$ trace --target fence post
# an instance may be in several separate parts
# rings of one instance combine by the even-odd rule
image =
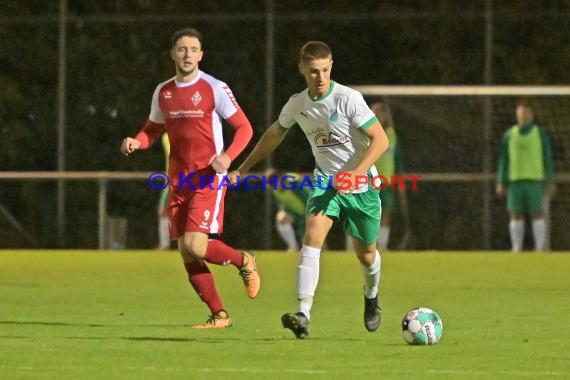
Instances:
[[[98,246],[99,250],[106,249],[107,237],[107,179],[103,178],[99,178],[98,183],[99,187],[98,198]]]

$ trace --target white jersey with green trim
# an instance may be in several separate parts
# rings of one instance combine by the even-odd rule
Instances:
[[[292,95],[281,111],[278,121],[281,128],[288,129],[297,124],[301,127],[311,145],[316,164],[315,175],[335,176],[339,172],[353,170],[362,159],[371,141],[362,130],[373,124],[377,119],[366,103],[361,93],[348,87],[332,81],[329,91],[317,99],[311,99],[307,89],[299,93]],[[369,170],[373,176],[378,175],[373,164]],[[357,192],[366,191],[367,186],[361,186]]]

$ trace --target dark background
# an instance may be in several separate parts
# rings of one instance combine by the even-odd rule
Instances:
[[[154,171],[164,169],[163,153],[159,145],[127,159],[118,153],[122,137],[136,134],[148,115],[151,97],[156,85],[174,74],[168,51],[170,34],[181,27],[194,26],[203,32],[205,54],[201,69],[228,83],[254,126],[256,141],[265,129],[266,1],[88,1],[68,0],[67,67],[66,171]],[[275,82],[273,103],[275,119],[290,95],[305,88],[303,78],[296,72],[299,47],[308,40],[324,40],[333,48],[334,78],[343,84],[424,85],[484,84],[486,1],[330,1],[324,2],[275,1]],[[57,169],[56,106],[59,2],[27,0],[4,2],[0,14],[0,171],[49,171]],[[496,84],[525,85],[570,84],[570,3],[566,1],[521,1],[493,2],[492,82]],[[390,98],[408,172],[482,172],[482,100],[465,97]],[[414,192],[408,192],[412,233],[410,249],[480,249],[482,245],[482,184],[478,182],[457,183],[425,182]],[[42,247],[58,247],[55,214],[56,185],[54,181],[0,181],[0,202]],[[150,190],[144,181],[111,182],[109,188],[109,215],[128,218],[128,248],[150,248],[156,245],[156,207],[159,194]],[[97,248],[97,188],[95,182],[68,182],[66,186],[66,247]],[[237,246],[257,248],[263,246],[263,192],[230,192],[226,202],[226,240]],[[547,129],[555,145],[557,169],[562,172],[570,170],[566,151],[570,143],[570,101],[567,96],[530,99],[537,108],[538,121]],[[294,130],[274,156],[274,166],[302,172],[312,171],[314,163],[303,134]],[[553,249],[569,249],[570,239],[567,233],[570,189],[562,182],[553,206]],[[517,97],[501,97],[493,100],[493,168],[497,160],[500,136],[513,122],[513,112]],[[508,249],[507,216],[503,201],[493,197],[491,249]],[[31,244],[0,215],[0,247],[27,247]],[[337,227],[329,239],[331,248],[341,248],[344,238]],[[396,245],[402,232],[402,221],[395,215],[392,240]],[[284,248],[276,234],[271,239],[273,248]]]

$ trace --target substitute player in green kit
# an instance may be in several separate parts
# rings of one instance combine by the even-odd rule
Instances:
[[[347,234],[353,238],[355,250],[364,276],[364,323],[367,330],[376,331],[381,322],[381,311],[378,294],[380,275],[381,259],[376,247],[381,210],[378,192],[369,182],[364,184],[355,178],[368,176],[368,180],[377,175],[374,163],[388,147],[388,139],[381,125],[359,92],[331,80],[332,56],[330,48],[324,42],[312,41],[305,44],[300,51],[299,70],[304,77],[308,88],[292,96],[281,111],[279,118],[263,135],[251,153],[237,170],[229,174],[232,183],[237,182],[237,176],[246,174],[258,163],[273,152],[284,139],[288,131],[297,124],[309,140],[316,163],[314,187],[308,200],[306,212],[307,229],[303,240],[297,272],[297,283],[298,313],[285,313],[282,317],[283,327],[290,329],[298,339],[308,338],[312,304],[319,277],[319,260],[322,247],[335,219],[341,222]],[[343,184],[350,183],[350,188],[340,187],[339,174],[344,176]],[[328,183],[330,178],[335,179],[332,184]]]
[[[503,136],[501,147],[501,153],[497,175],[497,195],[504,196],[507,186],[507,207],[510,214],[509,229],[513,252],[518,252],[522,250],[524,234],[524,214],[529,213],[532,219],[532,228],[535,246],[535,251],[545,251],[546,225],[544,214],[544,198],[546,190],[549,197],[553,197],[555,193],[554,180],[554,166],[552,150],[550,141],[545,131],[534,123],[534,114],[530,105],[526,103],[520,103],[516,109],[517,124],[510,128]]]

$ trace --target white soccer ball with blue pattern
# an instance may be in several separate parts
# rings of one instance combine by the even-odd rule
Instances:
[[[409,345],[434,345],[441,339],[443,330],[443,324],[439,315],[431,309],[424,307],[420,307],[412,310],[405,315],[402,321],[403,338]]]

